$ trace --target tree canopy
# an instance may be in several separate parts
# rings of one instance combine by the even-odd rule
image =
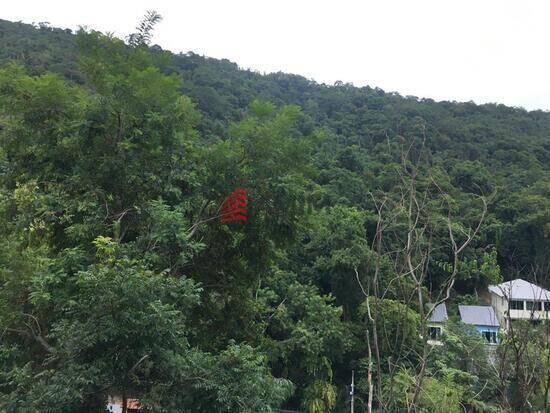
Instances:
[[[444,337],[445,349],[427,347],[428,302],[469,300],[476,303],[488,284],[520,276],[547,286],[550,260],[550,114],[493,104],[439,102],[340,83],[330,86],[285,73],[263,75],[239,68],[236,64],[189,53],[176,55],[150,44],[151,31],[161,16],[150,11],[127,41],[92,30],[72,31],[0,21],[0,412],[104,412],[108,396],[137,397],[148,412],[269,412],[284,408],[314,413],[348,411],[351,370],[357,372],[357,405],[381,411],[486,412],[548,407],[547,363],[517,356],[514,340],[503,341],[501,359],[516,365],[504,375],[496,374],[477,334],[454,320]],[[222,224],[218,218],[222,202],[237,186],[246,188],[249,198],[247,221]],[[535,335],[523,355],[548,354],[548,342]],[[526,366],[542,374],[527,377]]]

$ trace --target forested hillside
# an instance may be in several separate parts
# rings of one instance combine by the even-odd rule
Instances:
[[[321,85],[299,76],[280,73],[265,75],[241,69],[234,63],[192,54],[175,54],[150,45],[151,30],[160,17],[151,12],[126,41],[91,30],[72,31],[0,21],[0,412],[102,412],[109,394],[136,397],[152,412],[270,412],[282,408],[312,413],[349,411],[349,383],[355,370],[357,411],[459,412],[542,411],[548,407],[550,355],[547,324],[507,337],[490,358],[481,339],[455,320],[458,303],[481,303],[488,284],[519,277],[546,287],[550,284],[550,113],[493,105],[434,101],[345,84]],[[237,187],[245,187],[249,194],[247,222],[221,223],[218,216],[222,201]],[[452,317],[441,346],[432,347],[426,342],[430,303],[446,302]]]

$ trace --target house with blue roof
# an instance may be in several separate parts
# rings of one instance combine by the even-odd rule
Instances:
[[[486,341],[490,345],[497,345],[499,341],[500,324],[493,307],[491,306],[469,305],[459,305],[459,310],[461,321],[466,324],[474,326],[478,332]]]

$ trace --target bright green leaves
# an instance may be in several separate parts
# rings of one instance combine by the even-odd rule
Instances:
[[[219,412],[268,413],[274,412],[292,393],[294,389],[293,383],[286,379],[274,378],[270,373],[265,356],[247,345],[230,345],[215,359],[209,375],[197,383],[196,387],[199,391],[198,402],[192,404],[194,408],[200,407],[197,411],[205,412],[215,411]]]
[[[431,361],[428,369],[432,378],[441,384],[454,388],[458,393],[459,402],[465,405],[470,405],[482,411],[493,412],[498,411],[491,401],[495,399],[501,385],[498,378],[494,373],[494,354],[491,356],[491,350],[474,326],[461,323],[450,319],[445,325],[443,332],[442,339],[444,346],[439,346],[434,349]],[[433,383],[428,381],[426,389],[428,393],[432,390]],[[424,397],[424,402],[431,402]],[[434,398],[433,393],[429,397]]]
[[[10,66],[0,71],[0,101],[5,102],[0,108],[0,119],[4,119],[3,124],[4,129],[0,135],[0,141],[5,154],[10,161],[10,167],[2,178],[6,184],[12,185],[16,182],[22,183],[28,179],[57,180],[65,171],[60,170],[69,166],[77,153],[82,142],[77,137],[82,124],[82,116],[88,101],[88,94],[80,88],[68,85],[56,76],[51,74],[35,77],[27,76],[22,69],[16,66]]]
[[[117,244],[113,240],[111,237],[99,236],[93,241],[94,246],[95,246],[97,251],[96,255],[100,261],[108,263],[113,263],[116,257],[117,248]]]
[[[452,380],[448,375],[442,378],[427,377],[424,381],[419,397],[418,404],[415,408],[422,412],[447,413],[458,413],[463,412],[463,406],[461,402],[464,392],[464,388]],[[406,409],[411,407],[411,399],[416,385],[415,378],[411,371],[405,370],[401,370],[396,376],[392,384],[395,388],[390,390],[394,391],[396,396],[392,404],[392,409]]]
[[[67,87],[65,81],[55,74],[50,73],[39,76],[28,76],[23,68],[15,64],[11,64],[0,70],[0,93],[2,97],[0,109],[9,110],[18,115],[27,122],[38,123],[44,127],[53,127],[65,117],[79,109],[78,105],[74,104],[80,89]]]
[[[369,247],[366,240],[365,223],[365,212],[353,207],[336,206],[336,207],[323,209],[317,212],[312,219],[314,230],[306,246],[306,250],[310,251],[318,256],[314,267],[320,271],[331,271],[339,267],[356,268],[363,264],[369,252]]]
[[[302,405],[307,413],[324,413],[332,411],[336,404],[336,400],[337,396],[335,387],[328,382],[317,380],[305,389]]]
[[[167,61],[167,53],[151,53],[146,47],[130,47],[121,40],[109,35],[105,35],[99,32],[80,30],[76,37],[76,42],[79,52],[79,63],[88,80],[94,84],[100,94],[110,94],[117,82],[129,78],[132,72],[146,71],[152,67],[165,68]]]
[[[313,214],[310,220],[310,224],[304,232],[304,240],[297,254],[301,255],[307,264],[303,268],[302,276],[308,276],[308,281],[315,281],[327,293],[331,292],[335,297],[338,304],[343,305],[345,317],[348,319],[356,316],[356,310],[363,297],[355,270],[359,270],[362,281],[368,282],[370,267],[366,265],[371,261],[373,254],[368,245],[365,230],[365,212],[353,207],[335,206],[335,207],[322,209]]]
[[[297,107],[285,107],[277,112],[271,104],[256,102],[251,106],[249,117],[233,126],[230,131],[230,139],[214,144],[207,149],[209,168],[213,173],[205,184],[214,195],[226,197],[235,187],[241,186],[247,189],[250,199],[248,234],[253,237],[255,232],[262,231],[266,237],[280,243],[287,241],[295,235],[294,231],[305,212],[306,200],[306,191],[310,183],[308,179],[314,172],[309,164],[309,157],[312,153],[315,136],[303,136],[299,129],[301,114]]]
[[[256,294],[256,303],[260,320],[259,324],[265,336],[260,347],[268,355],[272,368],[297,385],[297,396],[301,398],[303,406],[307,411],[327,411],[334,406],[336,397],[333,383],[333,363],[341,360],[350,345],[350,335],[345,326],[341,321],[342,309],[335,306],[333,297],[321,295],[318,289],[312,285],[301,284],[295,274],[277,270],[261,282],[261,287]],[[321,405],[324,410],[319,410]]]
[[[200,119],[191,101],[180,94],[181,80],[176,74],[166,74],[162,53],[153,55],[141,45],[130,47],[109,36],[81,31],[77,38],[86,84],[77,87],[52,76],[31,77],[15,66],[0,72],[0,92],[7,103],[1,107],[3,157],[6,163],[3,179],[3,232],[8,235],[31,234],[17,244],[27,253],[36,245],[36,264],[25,270],[25,277],[17,280],[12,273],[17,267],[16,254],[11,254],[3,278],[2,308],[13,307],[1,324],[12,329],[10,343],[31,343],[30,351],[18,350],[18,364],[31,359],[53,364],[49,369],[34,364],[30,369],[39,379],[23,376],[6,391],[12,401],[18,398],[29,409],[67,412],[104,403],[106,394],[138,394],[153,411],[180,411],[183,406],[192,406],[194,411],[270,411],[290,396],[293,386],[288,379],[274,379],[267,361],[286,364],[286,357],[305,357],[301,368],[318,379],[331,383],[331,354],[339,353],[343,334],[339,320],[342,311],[332,305],[332,299],[321,296],[314,287],[295,283],[276,294],[290,294],[288,320],[281,314],[270,323],[256,323],[259,308],[251,300],[252,282],[276,256],[275,245],[286,246],[294,239],[307,212],[307,193],[314,170],[309,163],[317,135],[303,132],[304,116],[294,105],[278,109],[268,103],[254,102],[246,118],[232,127],[226,141],[200,142],[194,128]],[[221,226],[216,218],[218,205],[238,185],[250,191],[250,217],[244,227]],[[257,334],[259,326],[278,328],[288,338],[281,344],[276,337],[268,344]],[[262,346],[279,348],[268,355],[243,344],[227,344],[230,338],[248,339]],[[298,381],[304,378],[301,370],[294,368],[287,378]],[[261,315],[270,318],[273,303],[265,301]],[[37,321],[27,329],[23,308]]]
[[[91,346],[95,343],[109,343],[114,355],[118,349],[127,349],[129,357],[140,352],[142,346],[150,346],[151,352],[155,347],[161,352],[163,346],[169,351],[174,351],[186,341],[181,341],[186,333],[185,321],[188,310],[198,302],[199,289],[187,278],[169,278],[162,274],[156,274],[143,268],[139,264],[125,257],[116,259],[110,258],[106,264],[97,264],[79,273],[76,278],[67,280],[66,288],[75,288],[74,295],[78,300],[64,306],[65,316],[60,324],[53,329],[60,346],[64,348],[67,341],[74,343],[74,349]],[[100,248],[108,253],[112,251],[110,240]],[[86,337],[86,341],[78,342]],[[163,337],[158,341],[155,337]],[[143,349],[144,354],[148,353]]]
[[[421,345],[421,339],[419,334],[421,321],[418,313],[399,301],[388,299],[382,299],[371,296],[361,304],[360,310],[360,314],[372,334],[372,329],[369,317],[371,317],[378,326],[378,330],[380,350],[384,357],[390,357],[403,358],[410,362],[416,359]]]
[[[1,373],[11,384],[1,389],[0,410],[19,403],[18,411],[46,411],[67,412],[104,407],[106,394],[137,394],[152,411],[178,411],[188,407],[196,411],[270,411],[290,396],[293,386],[288,380],[273,378],[265,355],[246,345],[227,345],[226,338],[234,333],[229,326],[251,321],[252,313],[226,312],[220,299],[251,309],[249,281],[273,255],[272,241],[287,242],[304,212],[307,165],[312,143],[296,129],[301,115],[297,108],[271,109],[235,127],[233,141],[200,147],[194,127],[200,119],[191,101],[180,94],[181,78],[164,72],[163,54],[153,54],[143,46],[129,47],[111,36],[81,32],[78,37],[86,85],[74,86],[51,74],[33,78],[14,65],[0,71],[2,170],[2,247],[0,277],[0,325],[8,334],[3,336]],[[245,236],[237,233],[230,249],[224,243],[233,234],[229,229],[201,222],[236,185],[244,182],[257,199],[256,217]],[[183,271],[201,281],[216,279],[224,266],[234,281],[228,289],[200,288]],[[212,312],[227,317],[220,331],[210,330]],[[239,252],[240,243],[248,243],[247,254],[258,262],[247,265]],[[286,231],[279,231],[280,222],[269,228],[271,211],[274,219],[285,219]],[[211,342],[212,355],[197,348],[203,342]],[[212,249],[219,248],[224,259],[218,260]],[[214,182],[225,170],[224,183]]]
[[[282,362],[293,359],[307,371],[311,373],[319,373],[322,377],[330,378],[330,374],[323,367],[323,358],[331,352],[338,353],[343,350],[345,339],[344,327],[340,323],[342,312],[341,308],[334,306],[332,297],[320,295],[318,290],[313,286],[299,283],[295,274],[278,271],[264,282],[264,286],[258,292],[258,300],[263,303],[261,314],[264,327],[269,334],[278,340],[273,342],[267,341],[269,345],[274,347],[273,355],[280,358]],[[291,351],[299,351],[300,356],[293,357],[285,353]]]
[[[217,328],[221,333],[205,344],[210,345],[228,338],[250,338],[249,327],[255,318],[254,306],[250,299],[259,274],[264,274],[276,258],[277,248],[285,248],[295,240],[308,212],[306,194],[311,183],[309,179],[312,171],[309,165],[309,157],[313,150],[314,136],[304,136],[299,129],[302,116],[298,110],[293,107],[276,110],[271,104],[256,102],[250,110],[250,115],[240,122],[232,126],[228,139],[204,145],[200,150],[204,173],[199,177],[201,198],[195,204],[196,215],[193,219],[195,236],[200,237],[206,248],[195,257],[191,271],[194,278],[206,286],[207,310],[200,315],[207,318],[209,324],[201,323],[201,327]],[[244,187],[248,193],[248,220],[241,224],[220,225],[218,217],[220,204],[237,187]]]
[[[108,262],[91,266],[74,277],[65,277],[62,284],[54,283],[44,284],[53,298],[51,325],[42,333],[44,338],[54,350],[51,356],[56,368],[44,372],[32,382],[25,399],[28,404],[36,400],[43,400],[39,410],[66,411],[76,408],[74,403],[93,403],[94,397],[102,398],[106,391],[116,392],[122,389],[147,394],[151,381],[163,380],[170,369],[170,360],[176,354],[183,355],[187,348],[185,314],[197,303],[199,290],[190,280],[183,278],[177,279],[150,272],[127,258],[113,259],[113,243],[105,237],[96,241],[99,251],[109,255]],[[66,388],[55,397],[47,396],[56,392],[59,385]],[[37,361],[42,358],[36,354]]]
[[[28,77],[20,67],[12,66],[0,71],[0,85],[2,130],[1,139],[4,157],[10,161],[2,178],[4,184],[12,188],[18,185],[24,188],[36,181],[37,189],[48,202],[46,215],[56,228],[55,233],[66,232],[75,244],[82,240],[87,243],[99,235],[111,232],[118,241],[128,234],[135,238],[136,222],[136,210],[145,204],[146,200],[181,192],[189,174],[188,167],[195,159],[192,154],[196,132],[192,129],[198,120],[198,115],[189,99],[180,95],[181,81],[177,75],[167,75],[161,72],[157,62],[147,50],[129,48],[115,39],[95,33],[83,33],[79,35],[84,60],[90,59],[84,69],[89,75],[89,88],[71,85],[53,75],[48,74],[38,77]],[[71,246],[66,240],[62,240],[62,247]]]
[[[165,268],[176,274],[206,247],[203,243],[193,238],[194,227],[190,223],[187,217],[193,207],[189,205],[179,205],[171,208],[165,201],[156,200],[148,203],[140,216],[141,224],[143,229],[136,243],[139,251],[143,251],[145,260],[158,268]]]
[[[159,146],[170,146],[174,138],[174,133],[183,128],[188,121],[182,112],[189,112],[189,104],[183,104],[180,94],[181,78],[175,74],[167,75],[161,71],[161,55],[153,54],[141,47],[129,47],[117,39],[94,32],[80,31],[76,40],[81,51],[83,72],[87,75],[90,88],[96,92],[99,103],[97,116],[101,116],[102,123],[108,123],[101,126],[114,142],[127,149],[145,147],[152,151]]]
[[[480,262],[476,260],[470,261],[465,260],[460,268],[460,272],[461,276],[471,277],[475,277],[478,282],[481,282],[482,285],[497,284],[501,283],[503,281],[500,269],[497,260],[497,251],[494,249],[482,254]]]

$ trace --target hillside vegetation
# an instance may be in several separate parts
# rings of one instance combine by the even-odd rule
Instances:
[[[452,316],[458,303],[480,303],[488,284],[520,277],[548,287],[550,266],[550,113],[496,105],[434,101],[340,83],[330,86],[282,72],[266,75],[240,69],[235,63],[192,54],[174,54],[149,43],[151,30],[160,17],[151,12],[126,41],[91,30],[67,30],[0,21],[0,412],[103,412],[108,394],[136,397],[152,412],[268,412],[283,408],[312,413],[348,411],[351,370],[356,374],[356,409],[392,412],[451,412],[544,411],[548,406],[550,353],[546,326],[523,330],[521,352],[512,338],[489,358],[483,340],[452,318],[441,347],[432,348],[427,342],[428,302],[446,301]],[[249,192],[248,221],[222,225],[217,217],[222,201],[238,186]]]

